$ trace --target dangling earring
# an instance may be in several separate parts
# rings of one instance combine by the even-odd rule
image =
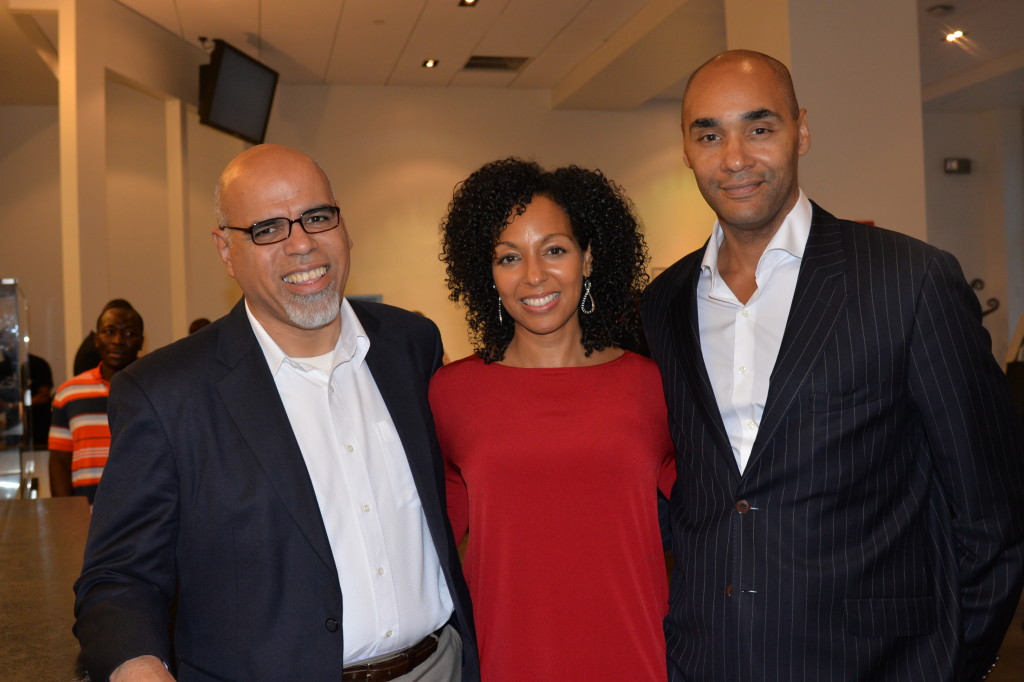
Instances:
[[[587,315],[592,314],[595,310],[595,300],[591,293],[591,288],[592,284],[588,277],[584,277],[584,292],[581,298],[580,305],[580,309],[582,313]],[[587,307],[588,298],[589,300],[589,310]]]
[[[500,293],[495,292],[497,293],[497,305],[499,324],[503,324],[502,309],[502,305]],[[492,289],[496,289],[496,284],[492,282]]]

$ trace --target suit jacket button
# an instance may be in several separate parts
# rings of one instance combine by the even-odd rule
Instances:
[[[726,586],[726,596],[731,597],[732,595],[732,588],[731,584],[730,584]]]
[[[736,503],[735,508],[739,513],[744,514],[748,513],[750,511],[751,507],[748,501],[744,500],[741,500]]]
[[[333,618],[328,618],[325,623],[326,629],[330,632],[335,632],[339,629],[339,624],[337,620]]]

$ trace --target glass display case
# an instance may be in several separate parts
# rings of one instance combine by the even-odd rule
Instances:
[[[0,499],[11,499],[32,496],[34,472],[34,462],[23,462],[21,445],[24,433],[25,395],[22,378],[28,355],[28,336],[24,325],[27,318],[27,304],[15,279],[3,278],[0,282]]]

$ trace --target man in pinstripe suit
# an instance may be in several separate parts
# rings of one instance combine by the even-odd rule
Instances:
[[[679,469],[670,505],[672,547],[676,557],[666,628],[670,680],[773,680],[955,681],[980,679],[992,663],[1020,596],[1024,558],[1024,436],[980,318],[980,306],[953,256],[900,234],[837,219],[809,201],[797,184],[797,161],[811,145],[805,110],[798,107],[787,67],[759,52],[732,51],[714,57],[692,76],[683,99],[684,158],[718,220],[706,246],[676,263],[652,283],[644,304],[644,325],[651,351],[662,372]]]

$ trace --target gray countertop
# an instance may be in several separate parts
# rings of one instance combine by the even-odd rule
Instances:
[[[79,649],[77,641],[72,633],[74,597],[72,587],[80,572],[90,517],[89,505],[84,497],[0,501],[0,678],[7,680],[73,680],[76,676],[76,661]]]

